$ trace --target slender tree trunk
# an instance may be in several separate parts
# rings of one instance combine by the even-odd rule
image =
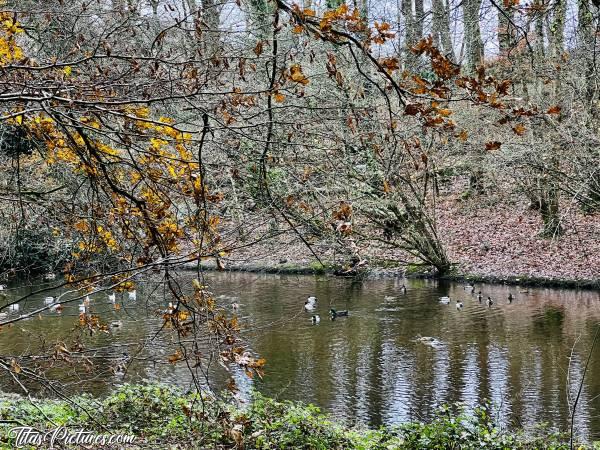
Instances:
[[[481,0],[463,0],[463,7],[464,31],[464,41],[466,44],[466,66],[468,72],[474,72],[478,66],[482,63],[483,57],[483,46],[479,23],[479,15],[481,4]]]
[[[194,18],[195,38],[197,50],[202,57],[217,62],[221,55],[220,28],[220,18],[222,7],[221,3],[217,0],[203,0],[201,8],[195,0],[187,0],[188,7]]]
[[[410,49],[417,42],[415,31],[415,18],[413,14],[412,0],[401,0],[402,15],[404,20],[404,44],[402,49],[404,56],[404,68],[409,71],[414,71],[416,67],[416,62],[417,60],[415,54]]]
[[[504,2],[500,2],[498,12],[498,38],[500,53],[503,56],[507,56],[514,47],[516,43],[516,35],[513,23],[514,14],[512,8],[506,7]]]
[[[442,53],[454,60],[454,55],[450,36],[449,17],[443,0],[432,0],[432,30],[434,39],[434,43]]]

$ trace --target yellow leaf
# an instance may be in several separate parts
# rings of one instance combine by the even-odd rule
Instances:
[[[516,135],[522,136],[525,133],[526,129],[524,125],[522,124],[516,124],[512,129]]]
[[[15,359],[12,359],[11,362],[11,369],[14,373],[18,373],[17,374],[21,372],[21,368],[18,363],[17,363]]]
[[[274,94],[274,98],[277,103],[282,103],[285,99],[285,95],[278,92]]]
[[[72,70],[71,66],[67,66],[63,68],[63,71],[66,76],[70,76],[72,72]]]
[[[300,65],[298,64],[294,64],[294,65],[290,67],[290,79],[295,82],[299,83],[303,85],[307,85],[309,82],[308,78],[305,76]]]

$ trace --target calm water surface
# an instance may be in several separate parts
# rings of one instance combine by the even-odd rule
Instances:
[[[252,381],[239,372],[233,373],[243,396],[253,388],[275,398],[308,401],[351,423],[390,424],[429,418],[440,404],[462,402],[471,407],[490,399],[502,425],[530,426],[542,422],[563,430],[569,423],[568,399],[575,396],[592,343],[595,326],[600,320],[600,297],[597,292],[565,290],[523,288],[481,284],[475,287],[496,301],[490,309],[460,285],[421,280],[381,280],[360,282],[327,277],[208,273],[205,280],[221,305],[230,309],[231,303],[239,303],[244,337],[252,351],[268,360],[265,379]],[[103,292],[92,296],[92,310],[108,321],[121,320],[124,325],[108,334],[82,335],[78,338],[88,350],[90,365],[83,360],[72,369],[58,368],[49,373],[73,392],[93,392],[102,396],[122,382],[161,381],[188,387],[191,379],[184,365],[170,365],[166,360],[173,350],[170,333],[155,335],[161,322],[154,312],[167,304],[159,283],[146,283],[138,288],[138,300],[118,299],[122,309],[116,311]],[[60,314],[47,312],[37,317],[0,330],[0,354],[28,354],[63,341],[71,346],[76,338],[71,334],[78,312],[77,301]],[[576,414],[576,425],[579,437],[600,440],[600,344],[593,353]],[[321,322],[314,326],[302,306],[307,296],[316,294]],[[125,351],[134,358],[125,377],[116,376],[111,370]],[[208,377],[215,390],[224,387],[226,371],[213,364]],[[21,305],[21,313],[41,307],[47,293],[34,296]],[[350,310],[350,317],[328,321],[328,309]],[[41,286],[21,286],[8,289],[8,298],[24,294]],[[17,387],[3,377],[2,389],[18,391]],[[453,300],[451,305],[440,304],[439,297],[449,295]],[[463,300],[464,309],[456,310],[454,299]],[[183,284],[195,275],[180,273]],[[510,291],[516,297],[510,305],[506,299]],[[399,287],[405,282],[409,290],[403,295]]]

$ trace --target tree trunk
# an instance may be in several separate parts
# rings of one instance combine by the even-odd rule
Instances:
[[[466,64],[467,72],[471,73],[475,71],[478,66],[482,63],[483,55],[483,46],[479,23],[479,15],[481,3],[481,0],[464,0],[463,5],[463,11],[464,27],[465,31],[464,36],[464,41],[466,45]]]
[[[545,173],[539,178],[540,186],[540,211],[543,222],[543,228],[540,235],[551,238],[562,234],[562,227],[560,222],[559,207],[559,189],[558,182],[550,173]],[[553,168],[557,170],[559,166],[558,159],[554,156],[551,161]]]
[[[434,45],[444,54],[451,59],[454,60],[454,54],[450,37],[449,16],[443,0],[432,0],[432,29],[434,40]]]
[[[415,24],[415,20],[412,7],[412,0],[401,0],[402,15],[404,20],[404,39],[402,51],[404,55],[404,69],[411,72],[415,70],[417,58],[415,54],[411,51],[411,47],[416,43]]]
[[[498,11],[498,36],[499,48],[501,56],[507,56],[514,47],[516,43],[516,35],[514,27],[512,23],[513,17],[514,15],[512,9],[504,6],[504,2],[500,2]]]

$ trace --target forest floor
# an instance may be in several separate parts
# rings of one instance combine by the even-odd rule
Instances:
[[[525,202],[487,198],[483,201],[476,199],[463,200],[459,193],[444,195],[437,204],[436,217],[440,238],[445,244],[450,260],[455,264],[452,277],[513,283],[600,286],[600,213],[585,215],[575,205],[561,204],[563,235],[552,238],[541,237],[542,222],[539,212],[528,207]],[[253,236],[260,244],[236,248],[223,261],[227,269],[240,270],[301,273],[338,270],[342,272],[348,267],[351,251],[343,251],[344,244],[332,245],[331,235],[324,239],[305,237],[314,253],[320,257],[323,267],[308,247],[293,230],[280,228],[280,234],[273,236],[266,225],[254,227]],[[400,251],[354,237],[359,256],[368,262],[363,268],[375,276],[406,274],[418,261]]]

